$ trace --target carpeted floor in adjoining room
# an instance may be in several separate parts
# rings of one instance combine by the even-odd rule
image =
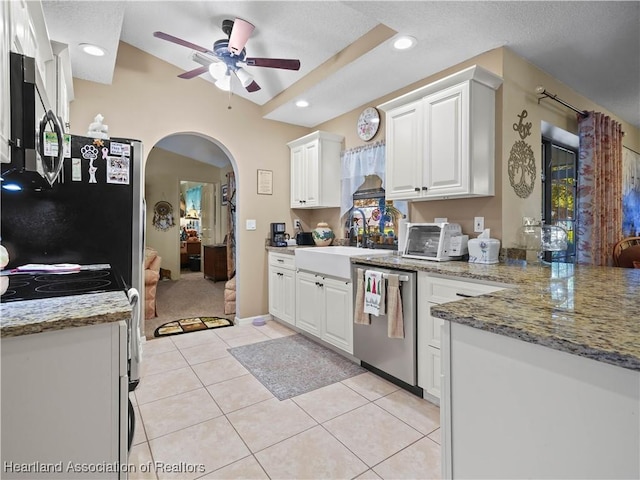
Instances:
[[[147,341],[155,339],[154,332],[157,327],[167,322],[198,316],[221,317],[233,320],[236,314],[224,315],[224,291],[225,281],[214,282],[204,278],[203,272],[182,271],[180,280],[160,280],[157,289],[157,300],[156,311],[158,316],[145,321],[144,333]]]

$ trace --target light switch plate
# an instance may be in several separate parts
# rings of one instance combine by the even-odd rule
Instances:
[[[478,233],[482,233],[484,229],[484,217],[474,217],[474,232]]]
[[[448,222],[448,218],[446,217],[435,217],[434,222],[435,223],[446,223]]]
[[[255,219],[247,219],[246,222],[246,230],[256,230],[257,227]]]

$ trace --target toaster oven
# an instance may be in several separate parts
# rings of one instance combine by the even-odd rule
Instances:
[[[453,223],[409,223],[407,226],[405,246],[402,255],[403,257],[427,260],[438,261],[459,260],[464,255],[468,253],[467,245],[468,241],[468,236],[462,234],[461,225]]]

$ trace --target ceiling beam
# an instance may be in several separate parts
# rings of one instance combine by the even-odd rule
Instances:
[[[294,99],[298,98],[311,88],[368,52],[395,35],[397,32],[383,24],[379,24],[357,40],[342,50],[283,91],[272,99],[263,105],[262,110],[263,117],[267,115],[278,108]]]

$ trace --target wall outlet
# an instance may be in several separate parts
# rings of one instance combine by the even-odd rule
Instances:
[[[434,219],[434,223],[446,223],[448,222],[448,218],[446,217],[435,217]]]
[[[257,226],[256,225],[256,220],[254,219],[247,219],[246,222],[246,230],[256,230]]]
[[[294,228],[297,229],[301,229],[301,223],[300,219],[294,219]]]
[[[482,233],[484,229],[484,217],[474,217],[474,232],[478,233]]]

